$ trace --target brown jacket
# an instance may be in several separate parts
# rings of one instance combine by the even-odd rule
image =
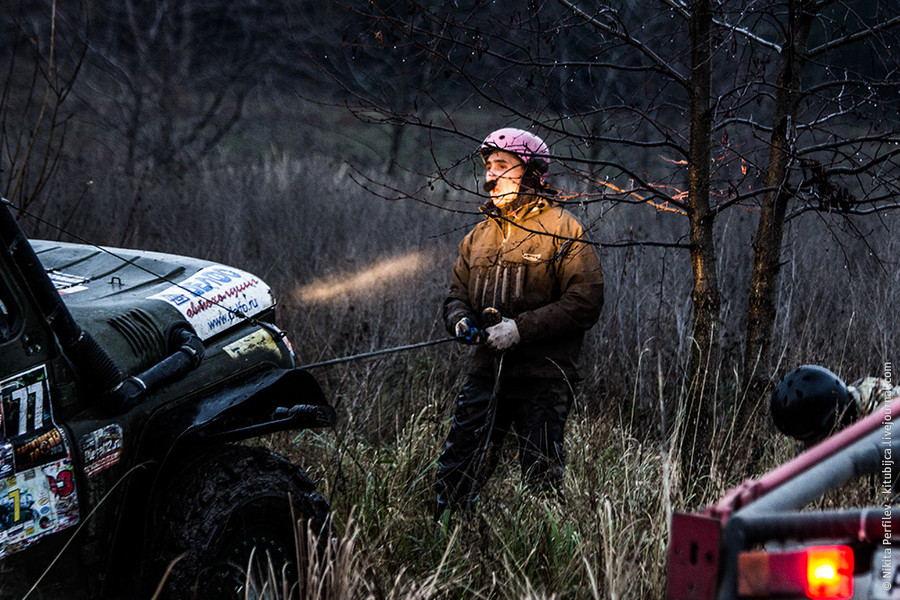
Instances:
[[[521,338],[518,345],[506,353],[503,369],[504,375],[578,379],[579,357],[584,335],[598,320],[603,300],[603,282],[600,263],[579,222],[571,213],[542,199],[531,198],[508,218],[492,216],[477,225],[459,244],[459,256],[454,267],[449,295],[444,303],[443,312],[446,328],[453,334],[456,322],[467,316],[480,326],[479,318],[484,308],[495,307],[506,317],[514,318]],[[490,373],[494,358],[485,346],[478,346],[473,358],[472,371]]]

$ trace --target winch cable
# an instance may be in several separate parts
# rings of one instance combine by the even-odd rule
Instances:
[[[456,341],[460,341],[461,338],[455,337],[446,337],[437,339],[400,346],[367,352],[357,354],[308,364],[296,367],[299,369],[305,370],[325,366],[358,360],[395,353],[408,350],[430,346]]]

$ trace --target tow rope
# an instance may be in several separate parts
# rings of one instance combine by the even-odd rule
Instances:
[[[448,337],[401,346],[374,351],[367,352],[308,364],[297,367],[304,370],[319,367],[347,362],[383,355],[424,347],[441,344],[453,341],[457,341],[461,338],[453,337]]]

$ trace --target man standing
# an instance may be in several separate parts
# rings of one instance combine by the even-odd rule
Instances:
[[[563,451],[564,425],[572,403],[584,333],[597,322],[603,299],[603,280],[599,261],[577,218],[554,202],[555,192],[544,181],[550,163],[548,147],[538,136],[520,129],[504,128],[489,134],[479,149],[486,171],[484,188],[491,198],[482,208],[487,217],[462,239],[443,313],[447,331],[471,342],[479,342],[457,403],[449,435],[437,465],[437,517],[449,510],[471,507],[495,466],[501,444],[509,431],[515,432],[521,469],[528,485],[533,491],[559,493],[566,463]]]

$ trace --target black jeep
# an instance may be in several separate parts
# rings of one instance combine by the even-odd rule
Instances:
[[[285,335],[274,324],[274,299],[268,286],[254,275],[231,267],[173,255],[26,239],[6,201],[0,205],[0,498],[0,598],[151,598],[163,580],[161,598],[254,598],[270,571],[296,585],[307,543],[301,539],[308,530],[327,536],[328,506],[302,469],[269,451],[239,442],[270,432],[333,425],[335,414],[312,375],[295,367],[294,353]]]

